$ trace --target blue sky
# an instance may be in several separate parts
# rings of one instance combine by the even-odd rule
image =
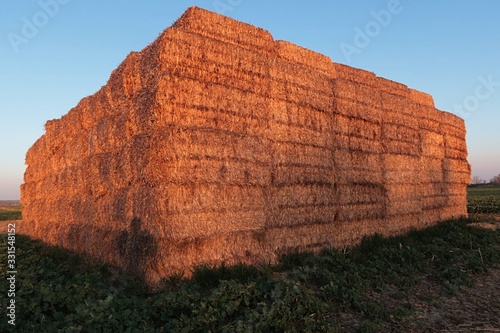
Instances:
[[[216,0],[198,1],[164,1],[28,0],[22,1],[3,1],[0,7],[0,199],[17,199],[25,168],[24,157],[27,150],[43,133],[44,121],[62,116],[78,103],[80,99],[97,91],[108,79],[110,74],[131,51],[139,51],[150,43],[189,7],[194,5],[224,14],[270,31],[276,39],[284,39],[329,56],[334,61],[374,72],[379,75],[433,95],[437,108],[455,113],[466,119],[469,158],[474,174],[488,180],[500,172],[500,51],[499,24],[500,0],[469,0],[439,1],[423,0],[309,1]]]

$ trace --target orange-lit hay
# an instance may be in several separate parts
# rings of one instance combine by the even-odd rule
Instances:
[[[30,224],[29,235],[71,249],[124,268],[153,284],[172,273],[183,272],[189,274],[194,265],[209,264],[273,261],[280,253],[295,249],[315,250],[325,246],[340,247],[355,244],[368,234],[391,235],[432,224],[444,219],[466,215],[466,187],[470,176],[463,121],[454,115],[436,110],[431,96],[363,70],[333,63],[328,57],[283,41],[275,41],[267,31],[197,8],[190,8],[176,23],[142,51],[131,53],[111,75],[108,83],[92,96],[86,97],[62,119],[46,122],[46,132],[27,153],[25,183],[22,187],[23,216]]]

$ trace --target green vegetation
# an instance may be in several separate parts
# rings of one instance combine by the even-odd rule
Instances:
[[[22,218],[21,213],[21,205],[17,204],[15,205],[0,205],[0,221],[13,220],[19,220]]]
[[[470,187],[468,190],[468,213],[500,214],[500,186],[480,186],[478,187]]]
[[[338,332],[418,331],[420,324],[415,313],[415,297],[418,293],[418,303],[430,304],[443,295],[456,292],[471,282],[476,274],[483,273],[500,263],[500,232],[468,227],[469,220],[448,221],[422,231],[413,231],[407,235],[386,239],[376,236],[367,239],[359,246],[341,252],[327,249],[319,254],[297,253],[285,256],[274,266],[251,267],[243,265],[214,269],[199,267],[190,280],[177,276],[165,280],[163,289],[154,291],[148,290],[135,279],[110,267],[96,264],[90,259],[18,235],[15,243],[17,253],[16,332]],[[7,240],[3,234],[0,246],[0,291],[8,290],[4,266],[6,262]],[[430,282],[439,286],[440,292],[415,293],[416,288]],[[7,324],[3,306],[0,332],[15,331]],[[2,291],[0,298],[2,304],[7,304],[6,293]]]

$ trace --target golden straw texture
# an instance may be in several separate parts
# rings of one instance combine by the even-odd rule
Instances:
[[[47,121],[44,135],[27,151],[25,181],[22,187],[23,216],[30,227],[26,230],[30,236],[80,252],[126,269],[152,285],[172,273],[183,272],[189,275],[195,265],[244,262],[253,263],[273,261],[281,253],[295,249],[317,250],[324,246],[339,247],[356,244],[364,236],[375,233],[391,235],[426,226],[444,219],[466,215],[466,187],[470,176],[463,119],[435,109],[432,97],[366,71],[334,63],[327,57],[284,41],[275,41],[269,32],[193,6],[143,51],[131,53],[111,75],[108,83],[92,96],[87,97],[60,119]]]

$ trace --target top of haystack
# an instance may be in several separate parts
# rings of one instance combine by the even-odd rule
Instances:
[[[194,6],[187,9],[181,17],[174,23],[173,27],[179,28],[208,37],[221,40],[247,48],[257,48],[261,51],[272,53],[274,46],[274,38],[268,31],[240,21]]]
[[[259,53],[276,56],[282,59],[306,65],[333,78],[342,78],[370,85],[379,85],[386,86],[389,81],[376,76],[374,73],[341,64],[335,63],[327,56],[286,41],[275,41],[271,33],[264,29],[256,27],[250,24],[235,20],[229,17],[194,6],[187,9],[181,17],[174,23],[173,27],[201,35],[210,38],[230,43],[243,48],[250,49]],[[402,84],[394,82],[389,85],[395,88],[402,94],[418,104],[434,107],[434,102],[431,95],[409,88]]]

